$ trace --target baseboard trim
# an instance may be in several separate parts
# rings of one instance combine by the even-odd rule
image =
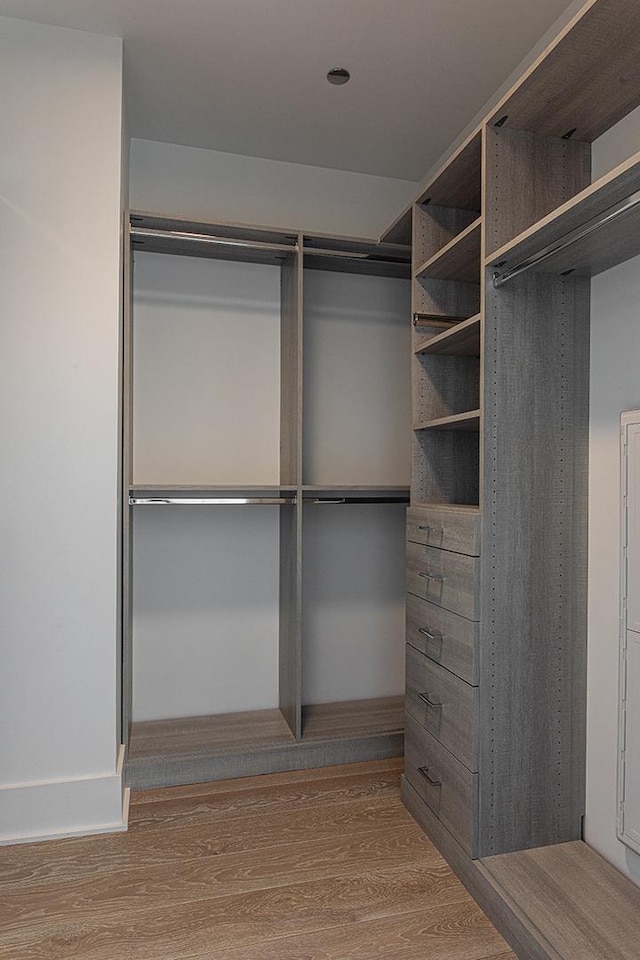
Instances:
[[[126,831],[128,824],[129,790],[123,786],[125,747],[120,745],[115,771],[105,774],[0,786],[0,846],[4,846],[95,834]]]

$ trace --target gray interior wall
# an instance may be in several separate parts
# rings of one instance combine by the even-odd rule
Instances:
[[[305,506],[303,534],[303,704],[398,695],[404,690],[404,604],[405,508],[401,505],[321,505]]]
[[[278,484],[279,472],[280,344],[279,336],[280,272],[278,267],[135,252],[134,261],[134,483]]]
[[[304,277],[304,380],[303,482],[309,484],[409,484],[411,423],[409,368],[410,342],[410,290],[409,281],[311,270],[305,270]]]

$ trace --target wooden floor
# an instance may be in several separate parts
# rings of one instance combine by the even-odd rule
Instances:
[[[516,960],[504,942],[403,807],[399,798],[400,760],[384,761],[166,789],[133,795],[129,833],[0,848],[0,959],[12,960],[261,960]]]

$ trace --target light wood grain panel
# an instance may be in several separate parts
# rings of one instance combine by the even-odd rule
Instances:
[[[113,956],[132,955],[139,960],[174,960],[184,957],[210,958],[213,943],[217,954],[222,949],[244,946],[250,955],[253,945],[268,939],[306,935],[348,924],[401,915],[420,910],[427,901],[431,908],[458,903],[472,904],[469,895],[444,862],[438,864],[403,867],[390,871],[374,870],[364,876],[342,877],[272,888],[255,892],[129,911],[126,920],[116,914],[103,917],[98,913],[88,921],[79,917],[64,919],[49,915],[42,920],[11,922],[3,929],[0,957],[15,960],[110,960]]]
[[[468,620],[437,605],[409,594],[407,594],[407,643],[467,682],[473,684],[478,684],[478,661],[479,623]]]
[[[572,20],[500,102],[492,113],[490,123],[507,116],[506,124],[550,136],[562,137],[571,131],[578,140],[593,141],[640,103],[640,77],[636,66],[640,57],[640,8],[635,0],[600,0],[585,4]]]
[[[199,783],[136,791],[131,794],[130,812],[133,816],[137,805],[189,797],[199,797],[218,796],[227,792],[236,793],[253,790],[258,786],[261,790],[282,785],[301,784],[311,780],[321,781],[349,777],[358,777],[367,772],[375,774],[402,770],[402,758],[392,758],[361,763],[350,763],[322,768],[300,769],[237,779]]]
[[[71,873],[85,877],[101,875],[130,866],[142,855],[149,865],[174,864],[205,856],[216,857],[226,854],[298,843],[310,836],[309,818],[305,810],[297,810],[284,817],[278,813],[263,813],[259,817],[241,816],[193,826],[175,827],[172,832],[172,843],[168,844],[162,831],[132,831],[128,833],[104,835],[100,843],[90,847],[80,839],[67,841],[55,849],[56,872],[63,878]],[[318,838],[345,838],[352,834],[394,825],[402,821],[403,812],[398,797],[373,799],[337,804],[330,804],[320,809],[314,820],[313,837]],[[32,869],[48,870],[39,848],[28,845],[23,848],[10,847],[3,851],[3,880],[16,882]]]
[[[426,955],[432,960],[491,960],[491,956],[504,951],[505,942],[474,903],[463,902],[445,907],[425,908],[418,912],[380,920],[340,926],[314,934],[288,938],[280,938],[253,945],[251,951],[252,960],[326,960],[368,960],[376,956],[389,960],[422,960]],[[233,949],[220,952],[216,960],[246,960],[246,954],[241,950]]]
[[[471,686],[413,648],[408,645],[406,659],[406,708],[408,713],[472,772],[477,772],[477,731],[478,719],[477,688]]]
[[[164,800],[136,801],[130,810],[129,831],[133,831],[210,823],[223,819],[286,810],[309,810],[310,817],[318,805],[324,807],[328,804],[362,800],[373,796],[377,798],[397,796],[399,781],[399,770],[391,769],[374,774],[370,770],[358,776],[347,776],[264,786],[254,784],[252,788],[197,795],[168,797]]]
[[[482,865],[498,887],[504,899],[523,912],[542,939],[564,960],[630,960],[637,955],[640,948],[640,889],[581,841],[562,844],[483,859]]]
[[[471,409],[460,413],[416,421],[414,424],[414,430],[426,430],[478,432],[479,428],[480,414],[480,409]]]
[[[441,863],[440,854],[407,817],[380,833],[375,830],[316,840],[311,820],[307,838],[299,843],[213,856],[203,854],[189,860],[157,864],[142,856],[124,858],[119,867],[84,874],[77,871],[73,862],[58,862],[58,851],[64,848],[39,847],[40,859],[25,864],[23,871],[14,871],[11,880],[3,880],[0,922],[32,923],[48,916],[88,918],[97,912],[100,916],[121,915],[130,910],[166,906],[178,903],[234,895],[339,876],[352,877],[389,869],[409,869],[417,864],[424,870]],[[85,850],[93,856],[93,840],[86,841]],[[169,832],[165,842],[173,843]]]

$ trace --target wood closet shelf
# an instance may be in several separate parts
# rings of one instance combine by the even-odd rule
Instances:
[[[201,496],[214,495],[234,497],[241,497],[245,495],[254,497],[260,494],[267,496],[276,496],[280,494],[294,494],[298,491],[296,485],[218,485],[196,484],[134,484],[129,487],[130,496],[158,496],[175,494],[185,497],[191,495],[195,498]]]
[[[440,334],[420,341],[414,349],[416,355],[425,354],[475,357],[480,357],[480,335],[481,315],[479,314],[464,321],[454,325]]]
[[[640,103],[640,72],[637,67],[640,56],[640,5],[634,0],[606,0],[585,5],[525,73],[520,81],[499,103],[488,119],[489,125],[501,124],[527,130],[543,136],[562,138],[568,135],[577,140],[593,142]]]
[[[127,784],[134,789],[149,789],[155,786],[217,780],[310,767],[344,763],[403,755],[404,698],[400,696],[306,706],[303,710],[303,734],[301,740],[295,740],[280,710],[276,709],[133,723],[126,767]]]
[[[456,236],[440,250],[417,269],[415,275],[416,279],[431,279],[460,281],[468,283],[479,283],[481,260],[480,250],[481,228],[482,218],[477,218],[465,229]]]
[[[494,266],[502,273],[553,245],[640,190],[640,152],[634,155],[491,254],[486,261],[486,266]],[[598,229],[591,235],[575,242],[531,268],[530,272],[559,273],[572,269],[579,275],[592,276],[640,253],[640,204],[626,213]]]
[[[482,130],[477,128],[435,174],[415,202],[422,204],[431,203],[435,205],[479,212],[481,208],[481,176]]]
[[[414,425],[414,431],[431,430],[459,431],[470,432],[475,432],[479,431],[480,409],[474,410],[454,415],[421,422]]]

